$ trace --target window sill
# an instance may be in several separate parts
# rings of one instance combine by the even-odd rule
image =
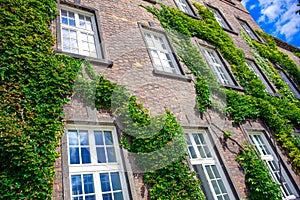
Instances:
[[[221,88],[222,87],[229,89],[232,89],[243,92],[245,91],[244,88],[243,88],[240,86],[235,86],[231,85],[221,84]]]
[[[224,31],[237,35],[239,35],[239,33],[229,29],[223,28]]]
[[[153,4],[156,4],[156,0],[142,0]]]
[[[76,58],[90,61],[93,64],[99,65],[110,68],[113,66],[113,62],[109,60],[95,58],[87,56],[85,56],[77,54],[66,52],[60,50],[56,50],[55,53],[58,54],[63,54]]]
[[[165,72],[154,69],[153,72],[153,74],[160,76],[167,77],[167,78],[171,78],[185,81],[190,82],[192,81],[192,78],[191,77],[187,77],[183,75],[170,73]]]

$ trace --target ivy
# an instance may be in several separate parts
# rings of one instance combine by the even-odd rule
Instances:
[[[272,178],[266,165],[264,161],[259,158],[256,153],[252,146],[245,145],[243,150],[241,150],[239,154],[236,158],[240,165],[245,169],[246,179],[246,183],[248,186],[250,192],[250,198],[253,200],[269,199],[276,200],[282,200],[282,193],[280,189],[280,185],[273,182]]]
[[[82,61],[59,55],[54,55],[52,49],[54,38],[48,28],[51,22],[56,16],[56,1],[52,0],[33,1],[29,0],[15,1],[9,0],[1,2],[0,36],[1,44],[0,50],[1,54],[0,65],[0,100],[1,104],[0,115],[0,155],[1,159],[0,174],[1,181],[0,192],[0,199],[51,199],[53,191],[54,163],[59,155],[57,149],[64,127],[63,118],[63,105],[68,101],[67,97],[72,94],[72,86]]]

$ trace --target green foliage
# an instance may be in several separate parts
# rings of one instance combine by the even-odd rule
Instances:
[[[144,180],[147,184],[151,185],[150,192],[150,198],[160,200],[171,200],[175,199],[182,200],[200,200],[205,198],[199,187],[200,182],[196,180],[192,177],[196,174],[190,172],[190,169],[185,161],[184,162],[184,157],[177,160],[170,165],[167,166],[154,172],[149,173],[145,174]]]
[[[0,172],[1,183],[0,190],[0,199],[51,199],[53,187],[54,163],[59,154],[57,150],[60,138],[63,132],[63,124],[62,120],[63,112],[62,108],[67,101],[67,96],[71,94],[74,81],[82,61],[72,59],[61,55],[54,55],[52,49],[54,39],[48,27],[56,14],[56,1],[49,0],[35,1],[26,0],[20,1],[1,1],[0,37],[1,43],[0,49],[1,53],[0,66],[0,100],[1,104],[0,117],[0,155],[1,159]]]
[[[269,35],[261,31],[257,31],[258,34],[263,38],[264,38],[268,45],[266,45],[253,41],[253,44],[255,48],[259,53],[262,57],[269,59],[272,62],[277,64],[282,67],[295,82],[299,85],[300,85],[300,70],[299,68],[291,58],[285,53],[279,50],[278,49],[276,44],[274,40],[271,35]]]
[[[139,168],[146,171],[144,178],[145,183],[150,185],[150,199],[204,199],[204,196],[199,186],[199,182],[194,178],[185,160],[186,156],[186,143],[183,130],[171,112],[167,110],[165,116],[150,117],[150,111],[146,110],[136,97],[132,96],[126,91],[124,87],[116,87],[112,106],[116,108],[115,112],[120,120],[123,135],[121,140],[121,144],[132,153],[135,158],[135,162]]]
[[[244,168],[246,175],[246,183],[249,189],[250,193],[250,198],[253,200],[260,200],[264,199],[281,200],[282,198],[282,193],[280,189],[279,184],[274,183],[270,174],[268,168],[264,162],[256,155],[255,151],[252,146],[245,145],[243,150],[241,150],[239,154],[236,158],[240,165]]]

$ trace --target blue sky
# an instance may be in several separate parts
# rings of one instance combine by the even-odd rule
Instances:
[[[247,8],[251,15],[264,31],[275,36],[276,37],[293,45],[300,48],[300,16],[298,13],[296,16],[295,12],[300,9],[300,7],[297,7],[298,0],[242,0],[243,5]]]

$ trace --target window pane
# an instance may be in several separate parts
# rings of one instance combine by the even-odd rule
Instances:
[[[94,133],[95,141],[96,145],[104,145],[103,139],[103,135],[102,132],[96,132]]]
[[[116,190],[120,190],[122,189],[121,186],[119,174],[118,172],[112,172],[111,175],[112,186],[114,191]]]
[[[205,166],[206,169],[209,177],[210,179],[214,179],[214,176],[211,170],[210,166]]]
[[[197,134],[193,134],[193,137],[196,144],[200,144],[200,142]]]
[[[83,164],[90,163],[91,163],[90,152],[89,148],[81,148],[81,152],[82,162]]]
[[[116,192],[118,193],[114,193],[114,200],[123,200],[123,197],[122,192]]]
[[[79,153],[79,148],[69,148],[70,164],[80,164]]]
[[[101,185],[102,191],[103,192],[111,191],[110,184],[109,176],[108,173],[101,173],[100,176]]]
[[[88,175],[83,175],[84,185],[84,192],[85,194],[94,193],[94,187],[93,178],[92,174],[86,174]]]
[[[74,195],[78,195],[82,194],[82,188],[81,175],[73,175],[71,176],[72,188],[72,194]]]
[[[103,194],[103,200],[112,200],[112,194],[108,193],[110,194]]]
[[[114,147],[108,147],[107,150],[108,162],[116,162],[116,157]]]
[[[191,146],[187,149],[189,149],[190,154],[192,158],[197,158],[196,152],[195,151],[193,147]]]
[[[221,192],[219,188],[216,180],[212,180],[211,182],[213,186],[214,190],[217,195],[220,194],[221,194]]]
[[[96,200],[95,195],[90,195],[92,196],[87,196],[86,195],[85,200]]]
[[[82,132],[81,130],[80,135],[80,144],[83,145],[89,145],[88,132]]]
[[[213,170],[215,178],[221,178],[216,166],[214,165],[211,166],[211,167]]]
[[[105,140],[105,144],[108,145],[112,145],[113,143],[112,135],[111,132],[106,131],[104,132]]]
[[[69,144],[70,146],[74,145],[78,145],[78,135],[77,131],[68,131],[68,136]]]
[[[100,149],[100,147],[96,149],[97,153],[98,164],[99,163],[106,163],[106,158],[104,149],[102,146]]]

